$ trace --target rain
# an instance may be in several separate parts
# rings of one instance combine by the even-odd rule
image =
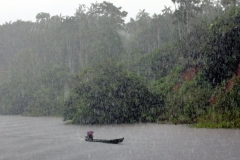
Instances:
[[[14,159],[25,160],[37,159],[62,160],[88,159],[103,160],[107,159],[132,160],[156,160],[161,159],[178,160],[203,160],[207,159],[216,160],[240,160],[240,137],[239,133],[240,121],[240,0],[168,0],[173,5],[164,7],[159,12],[153,14],[144,9],[140,8],[134,17],[127,19],[129,11],[123,7],[107,1],[76,5],[75,14],[71,16],[61,14],[55,15],[45,12],[40,12],[35,15],[35,21],[28,21],[20,20],[6,22],[0,25],[0,160]]]

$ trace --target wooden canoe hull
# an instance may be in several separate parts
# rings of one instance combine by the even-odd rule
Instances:
[[[117,144],[123,142],[124,138],[119,138],[121,139],[112,139],[108,140],[100,139],[95,139],[91,140],[85,139],[85,141],[92,142],[99,142],[106,143]]]

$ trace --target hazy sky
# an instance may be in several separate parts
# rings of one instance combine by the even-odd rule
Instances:
[[[79,4],[84,4],[88,6],[92,3],[96,2],[103,2],[104,0],[5,0],[0,0],[0,25],[6,22],[15,21],[19,19],[26,21],[31,21],[35,22],[35,17],[37,13],[44,12],[48,13],[52,16],[54,15],[58,15],[62,14],[62,16],[73,16]],[[113,3],[113,4],[118,7],[122,6],[122,10],[128,11],[128,17],[124,20],[129,21],[130,17],[135,18],[136,14],[138,13],[140,9],[145,9],[151,15],[155,13],[159,14],[164,7],[164,5],[169,6],[173,6],[172,0],[106,0],[105,1]],[[170,9],[174,9],[173,7]]]

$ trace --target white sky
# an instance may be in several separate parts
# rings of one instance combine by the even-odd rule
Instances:
[[[80,3],[88,6],[92,3],[96,2],[100,3],[104,1],[104,0],[0,0],[0,25],[4,24],[3,23],[12,21],[13,22],[19,19],[26,21],[31,21],[35,22],[35,18],[37,13],[44,12],[48,13],[52,16],[62,14],[62,16],[73,16]],[[168,7],[168,6],[172,6],[171,9],[174,10],[173,3],[169,0],[105,0],[105,1],[113,3],[117,7],[122,7],[122,11],[124,10],[128,12],[128,17],[124,20],[129,21],[130,17],[135,18],[136,14],[138,13],[140,9],[145,9],[146,12],[150,13],[151,17],[155,13],[159,14],[164,7],[164,5]]]

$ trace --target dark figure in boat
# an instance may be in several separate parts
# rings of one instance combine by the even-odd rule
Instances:
[[[88,141],[93,141],[93,133],[95,132],[91,131],[88,131],[87,134],[87,136],[85,136],[85,140]]]

